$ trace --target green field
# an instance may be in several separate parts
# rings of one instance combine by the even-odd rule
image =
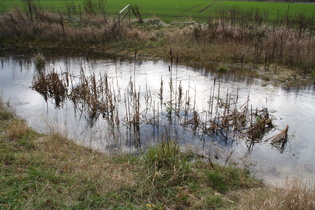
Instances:
[[[291,3],[256,2],[236,1],[189,0],[131,0],[133,1],[125,0],[106,0],[107,14],[113,15],[117,14],[122,8],[129,4],[133,5],[137,4],[144,18],[152,17],[155,16],[160,18],[165,21],[169,22],[175,20],[196,19],[202,21],[206,21],[209,16],[217,13],[219,9],[225,8],[227,9],[232,7],[236,7],[245,10],[249,10],[258,9],[262,11],[268,11],[270,19],[273,19],[278,14],[285,14],[289,11],[290,15],[303,14],[306,16],[315,16],[315,4]],[[37,2],[45,9],[53,11],[66,11],[66,0],[39,0],[41,1],[34,0]],[[13,8],[17,5],[21,5],[21,0],[1,0],[0,7],[0,13]],[[81,5],[83,9],[83,0],[73,0],[73,1],[77,7]]]

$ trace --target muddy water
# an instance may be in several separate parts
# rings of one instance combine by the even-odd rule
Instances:
[[[136,152],[159,141],[163,137],[178,140],[183,148],[195,150],[210,156],[215,160],[222,163],[244,165],[249,166],[256,176],[262,178],[271,184],[282,184],[287,177],[300,177],[310,180],[315,180],[315,91],[312,85],[298,89],[286,90],[280,87],[264,86],[262,81],[245,74],[218,73],[212,70],[217,66],[210,66],[206,68],[194,68],[174,64],[170,70],[170,62],[158,61],[128,60],[120,58],[110,58],[102,56],[81,55],[77,53],[43,52],[47,60],[44,68],[46,72],[53,71],[61,75],[67,73],[72,76],[72,81],[77,81],[80,75],[80,70],[83,69],[86,76],[93,75],[107,75],[109,84],[112,91],[116,96],[117,115],[120,120],[120,125],[110,124],[108,118],[101,116],[93,118],[86,112],[74,105],[73,101],[65,100],[57,107],[54,99],[50,98],[46,101],[43,96],[31,88],[37,73],[32,56],[35,52],[30,52],[2,50],[0,54],[1,63],[0,68],[0,89],[3,99],[16,109],[18,115],[27,120],[30,126],[39,132],[48,133],[54,131],[63,133],[78,143],[107,153]],[[167,104],[172,97],[168,91],[172,83],[175,94],[181,84],[184,93],[189,95],[191,99],[191,105],[200,112],[207,109],[209,105],[209,96],[215,87],[223,99],[227,92],[237,95],[239,104],[243,104],[249,99],[249,104],[253,109],[267,107],[275,126],[263,139],[270,137],[277,134],[288,125],[289,140],[286,146],[282,148],[272,146],[269,141],[256,143],[250,152],[244,140],[227,140],[194,132],[180,125],[181,117],[177,118]],[[126,96],[130,90],[130,83],[141,97],[140,102],[141,122],[139,128],[135,129],[125,123],[126,110],[125,106]],[[161,80],[163,84],[163,100],[160,96]],[[159,120],[152,126],[152,118]]]

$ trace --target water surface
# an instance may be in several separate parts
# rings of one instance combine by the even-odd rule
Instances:
[[[143,150],[146,146],[154,144],[163,137],[172,138],[178,140],[183,148],[190,149],[209,155],[218,162],[230,164],[249,165],[256,176],[264,179],[267,183],[276,184],[283,183],[287,177],[300,177],[310,180],[314,180],[315,166],[315,141],[314,137],[315,115],[315,93],[312,85],[301,88],[288,90],[270,85],[264,86],[262,80],[249,77],[251,73],[245,74],[220,73],[213,71],[214,65],[206,68],[196,68],[173,64],[170,70],[170,62],[164,61],[147,61],[135,59],[112,58],[103,56],[81,55],[77,53],[43,52],[47,60],[44,68],[46,72],[53,71],[61,75],[70,74],[74,81],[78,81],[81,68],[87,77],[93,75],[97,77],[107,75],[109,84],[116,97],[116,104],[119,118],[124,119],[126,112],[124,103],[132,81],[132,86],[141,97],[140,101],[141,123],[138,130],[127,126],[121,120],[119,125],[114,125],[105,117],[100,116],[92,120],[87,112],[78,110],[71,100],[66,100],[57,107],[53,98],[45,100],[43,96],[31,88],[35,78],[38,73],[35,68],[33,56],[35,52],[1,50],[0,54],[1,58],[0,75],[0,88],[3,99],[16,109],[18,115],[25,119],[37,132],[48,133],[54,131],[61,132],[78,143],[106,153],[135,152]],[[220,83],[220,95],[223,99],[227,92],[238,96],[238,104],[244,103],[249,99],[249,103],[253,109],[267,107],[275,126],[263,139],[277,134],[288,125],[289,140],[285,148],[281,149],[273,146],[268,142],[257,143],[249,152],[244,140],[233,141],[195,133],[191,130],[179,125],[182,118],[176,118],[174,112],[166,107],[172,96],[166,91],[170,89],[170,83],[176,93],[180,84],[184,93],[191,97],[191,105],[200,112],[207,109],[209,105],[209,98],[213,89],[217,90]],[[155,118],[158,114],[159,124],[155,126],[149,123],[153,116],[152,103],[155,108]],[[164,88],[162,102],[160,98],[161,80]],[[227,159],[232,152],[231,158]],[[170,121],[170,110],[172,117]]]

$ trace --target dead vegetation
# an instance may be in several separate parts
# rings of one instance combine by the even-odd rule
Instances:
[[[270,20],[266,11],[244,11],[238,8],[222,9],[217,15],[210,18],[207,23],[188,22],[168,25],[157,19],[141,23],[128,24],[122,21],[119,27],[115,27],[116,23],[115,18],[109,18],[106,14],[106,9],[101,0],[98,2],[86,1],[85,7],[80,9],[70,1],[67,2],[67,13],[53,13],[43,10],[33,3],[25,12],[17,8],[2,15],[0,21],[0,37],[3,43],[10,45],[14,44],[9,40],[16,42],[16,45],[24,45],[29,42],[46,46],[58,46],[61,42],[64,46],[123,54],[134,55],[136,50],[138,56],[165,58],[165,53],[172,47],[174,56],[193,62],[211,62],[220,61],[237,63],[242,66],[250,64],[251,68],[257,69],[263,65],[262,71],[271,72],[277,74],[286,66],[293,69],[295,73],[304,77],[313,73],[315,66],[315,60],[314,17],[304,17],[303,14],[295,15],[278,16],[274,20]]]
[[[67,43],[67,45],[82,44],[99,44],[113,39],[117,39],[123,31],[123,29],[119,30],[113,28],[116,20],[107,20],[106,16],[97,16],[95,10],[95,5],[90,5],[88,2],[86,8],[87,12],[80,12],[79,17],[66,16],[64,13],[52,13],[41,9],[32,2],[34,1],[27,0],[28,10],[25,12],[18,8],[8,12],[1,17],[0,25],[1,31],[0,35],[2,39],[7,39],[11,38],[20,42],[38,41],[53,42],[60,42]],[[99,14],[98,10],[97,14]]]
[[[238,63],[242,64],[251,63],[255,69],[260,64],[264,64],[264,70],[277,73],[279,65],[285,64],[297,70],[299,74],[308,74],[314,67],[314,59],[315,54],[313,48],[315,44],[313,32],[307,31],[302,33],[294,29],[283,27],[273,27],[265,25],[257,26],[251,26],[243,27],[239,25],[231,25],[221,20],[213,20],[212,25],[201,25],[195,24],[189,27],[184,28],[171,33],[166,32],[165,36],[173,48],[175,53],[180,57],[189,58],[193,59],[192,54],[197,53],[200,61],[204,61],[210,57],[215,58],[220,60],[228,58]],[[182,47],[183,42],[192,48],[190,51]]]
[[[48,98],[54,98],[56,106],[59,107],[60,105],[64,100],[66,96],[67,92],[66,87],[66,83],[62,80],[58,74],[53,71],[46,75],[44,70],[43,72],[39,72],[38,75],[34,81],[32,88],[44,96],[46,102]]]

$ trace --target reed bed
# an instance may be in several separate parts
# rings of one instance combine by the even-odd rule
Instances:
[[[283,26],[276,27],[265,25],[250,25],[244,26],[230,23],[222,19],[211,19],[208,25],[202,25],[196,24],[174,32],[165,34],[166,38],[174,49],[176,49],[175,54],[181,57],[193,58],[193,54],[198,54],[200,62],[210,57],[213,57],[219,60],[231,59],[234,62],[242,64],[251,63],[252,67],[256,68],[262,64],[265,70],[277,73],[283,64],[295,69],[298,74],[305,75],[311,72],[315,66],[315,54],[313,50],[315,45],[314,30],[299,30],[290,28]],[[189,52],[180,46],[184,43],[192,48]],[[194,49],[198,47],[199,49]]]
[[[175,66],[177,65],[178,58],[174,58],[171,50],[170,55],[169,78],[161,78],[159,90],[151,91],[147,84],[137,84],[135,79],[137,75],[131,75],[128,84],[124,87],[120,86],[116,80],[105,73],[97,75],[93,73],[87,77],[82,64],[79,75],[75,75],[68,73],[60,75],[52,71],[46,75],[42,71],[38,76],[34,78],[33,88],[44,96],[45,100],[52,97],[58,107],[67,99],[74,103],[75,111],[88,116],[89,120],[96,121],[100,118],[106,119],[107,123],[113,127],[119,128],[124,127],[130,135],[129,137],[137,147],[141,145],[142,138],[141,127],[150,127],[160,135],[167,130],[166,125],[175,125],[175,129],[180,126],[193,134],[206,138],[212,138],[222,141],[234,141],[245,140],[250,150],[255,143],[261,142],[265,134],[273,128],[273,122],[266,107],[252,109],[254,108],[249,104],[250,96],[248,95],[246,101],[240,102],[238,90],[222,90],[221,83],[215,79],[206,97],[202,96],[207,102],[207,107],[198,108],[196,104],[201,102],[197,100],[196,87],[192,88],[189,81],[187,88],[183,87],[182,82],[177,79]],[[279,134],[281,138],[277,136],[270,142],[286,141],[288,137]],[[168,85],[165,80],[169,80]]]

